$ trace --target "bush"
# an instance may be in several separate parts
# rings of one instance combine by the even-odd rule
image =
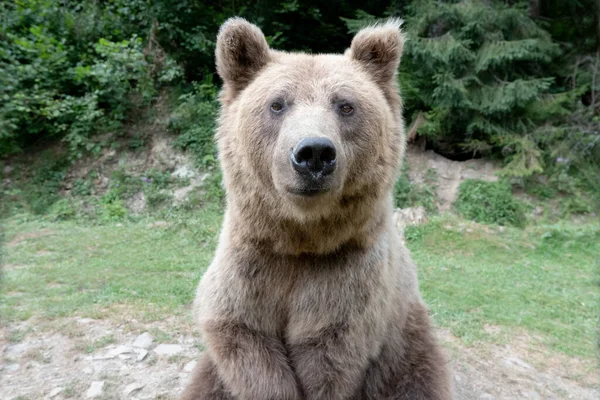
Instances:
[[[190,152],[195,156],[197,164],[202,167],[209,167],[214,165],[216,161],[216,148],[214,139],[215,123],[218,111],[218,105],[216,99],[218,89],[212,83],[212,79],[208,79],[201,83],[194,83],[192,92],[181,95],[178,100],[180,102],[173,112],[168,122],[168,128],[172,131],[179,135],[173,144],[177,147]]]
[[[156,52],[145,52],[142,38],[133,32],[140,29],[134,24],[142,16],[143,2],[134,0],[117,0],[104,5],[94,1],[68,2],[48,0],[25,0],[16,2],[0,2],[0,133],[0,157],[21,151],[31,144],[43,140],[62,138],[67,142],[71,156],[81,157],[85,151],[99,150],[91,138],[97,131],[111,131],[117,129],[133,105],[131,100],[135,97],[149,100],[156,92],[156,83],[174,79],[178,76],[177,69],[170,58],[163,59],[159,70],[151,68],[152,58]],[[138,15],[130,14],[137,9]]]
[[[463,182],[459,187],[459,194],[455,204],[457,211],[464,217],[480,223],[491,224],[520,226],[524,226],[525,222],[525,208],[523,204],[512,195],[510,184],[506,182],[490,182],[486,181],[469,179]]]
[[[424,177],[424,182],[421,184],[415,182],[409,177],[408,168],[405,163],[401,174],[396,183],[394,189],[394,202],[396,207],[403,208],[423,206],[429,214],[437,212],[437,185],[438,181],[436,172],[432,169],[427,170]]]

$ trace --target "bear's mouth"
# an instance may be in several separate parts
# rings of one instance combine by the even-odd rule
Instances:
[[[288,192],[295,195],[299,196],[308,197],[312,197],[329,191],[329,189],[325,188],[288,188]]]

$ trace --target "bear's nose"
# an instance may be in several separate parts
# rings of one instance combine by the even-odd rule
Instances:
[[[334,172],[336,165],[336,150],[334,145],[328,138],[316,137],[314,138],[305,138],[298,143],[291,153],[291,161],[294,168],[297,172],[303,175],[310,175],[314,178],[319,178]]]

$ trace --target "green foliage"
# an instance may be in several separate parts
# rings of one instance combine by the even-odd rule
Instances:
[[[70,219],[76,216],[76,210],[72,203],[70,199],[65,198],[61,198],[50,206],[48,212],[50,219],[55,221],[66,220]]]
[[[64,158],[53,154],[50,150],[39,155],[39,162],[31,166],[31,169],[22,173],[25,178],[23,185],[8,185],[4,187],[0,193],[0,210],[2,215],[9,215],[16,212],[26,212],[35,215],[41,215],[49,213],[54,214],[61,214],[55,206],[54,208],[55,203],[61,200],[61,192],[63,188],[63,182],[66,175],[68,164]],[[10,181],[18,179],[21,171],[14,171]]]
[[[420,127],[419,133],[426,136],[435,149],[442,154],[502,154],[508,159],[503,172],[509,176],[526,176],[542,171],[541,153],[536,140],[531,134],[536,125],[529,114],[536,112],[541,119],[550,117],[542,106],[534,107],[539,99],[549,96],[549,90],[554,80],[551,76],[544,76],[540,70],[560,54],[559,46],[552,42],[549,34],[535,24],[523,10],[496,2],[483,2],[474,0],[456,2],[421,1],[410,3],[406,24],[408,36],[400,77],[402,89],[408,91],[407,110],[409,115],[425,110],[427,122]]]
[[[204,185],[206,192],[204,200],[197,198],[191,202],[215,201],[220,202],[224,199],[224,191],[222,185],[222,175],[217,162],[217,150],[214,138],[218,108],[216,98],[218,90],[209,77],[201,83],[193,83],[192,91],[184,94],[179,97],[177,106],[173,112],[168,122],[168,128],[178,135],[173,145],[194,155],[197,166],[208,171],[210,175]]]
[[[211,80],[209,79],[201,83],[194,83],[192,91],[179,97],[179,103],[173,112],[168,122],[168,128],[179,135],[174,144],[178,148],[189,151],[195,155],[198,165],[205,167],[209,167],[214,165],[216,160],[216,148],[214,140],[214,133],[218,107],[216,100],[217,88],[213,85]]]
[[[438,179],[435,170],[431,169],[427,170],[422,183],[416,183],[409,175],[408,165],[403,166],[402,172],[395,185],[394,190],[394,202],[396,207],[403,208],[423,206],[429,214],[437,212],[437,189]]]
[[[163,63],[166,67],[152,76],[150,69],[153,55],[145,55],[143,40],[134,32],[140,27],[132,24],[144,14],[131,15],[134,9],[141,13],[143,2],[130,0],[111,1],[106,5],[94,1],[64,2],[48,0],[24,0],[16,2],[3,2],[0,6],[0,42],[0,156],[15,153],[40,140],[62,138],[67,142],[71,156],[80,157],[86,152],[99,150],[98,145],[92,139],[93,133],[117,129],[132,106],[137,104],[131,100],[137,97],[147,101],[156,93],[155,80],[169,81],[176,78],[177,74],[170,57]]]
[[[470,179],[463,182],[459,187],[459,194],[455,204],[456,209],[462,216],[480,223],[504,225],[523,226],[525,223],[524,205],[512,195],[511,188],[509,184],[505,182],[490,182],[479,180]]]
[[[423,114],[425,121],[417,130],[438,153],[458,158],[486,155],[504,160],[503,176],[528,183],[541,174],[548,175],[551,187],[562,196],[579,198],[564,204],[565,213],[586,211],[600,205],[600,59],[596,56],[595,19],[583,2],[546,2],[539,20],[528,16],[526,1],[439,0],[376,2],[340,1],[324,3],[314,0],[272,0],[257,2],[200,2],[189,0],[128,0],[90,1],[19,0],[0,4],[0,158],[60,139],[70,149],[66,157],[73,159],[89,152],[97,154],[133,116],[132,110],[148,104],[165,85],[178,86],[175,92],[183,93],[167,125],[177,135],[176,146],[195,155],[197,164],[211,173],[206,196],[223,199],[213,137],[218,106],[215,99],[219,83],[214,70],[215,35],[221,23],[235,14],[261,26],[270,44],[280,49],[314,52],[340,52],[350,44],[351,35],[363,26],[391,16],[404,18],[407,37],[399,75],[407,120]],[[396,201],[399,206],[423,205],[430,211],[435,209],[434,182],[412,185],[404,175],[396,185]],[[57,200],[42,196],[40,201],[28,193],[46,189],[29,189],[20,193],[4,190],[12,198],[28,197],[34,200],[36,213],[47,209]],[[143,149],[146,137],[142,135],[129,137],[129,149]],[[159,190],[147,194],[149,203],[158,205],[167,199]],[[72,193],[91,193],[89,189],[76,183]],[[557,167],[559,158],[570,162]]]

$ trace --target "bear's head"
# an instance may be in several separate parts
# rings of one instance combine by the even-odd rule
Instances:
[[[258,239],[264,240],[284,252],[292,253],[332,251],[346,242],[353,240],[377,224],[383,211],[390,212],[391,192],[404,151],[404,130],[396,75],[404,43],[399,20],[391,20],[386,23],[364,29],[357,33],[345,54],[331,55],[280,52],[270,49],[260,28],[240,18],[231,18],[222,26],[217,39],[216,59],[217,70],[223,81],[220,99],[222,104],[217,137],[228,201],[228,211],[242,219]]]

